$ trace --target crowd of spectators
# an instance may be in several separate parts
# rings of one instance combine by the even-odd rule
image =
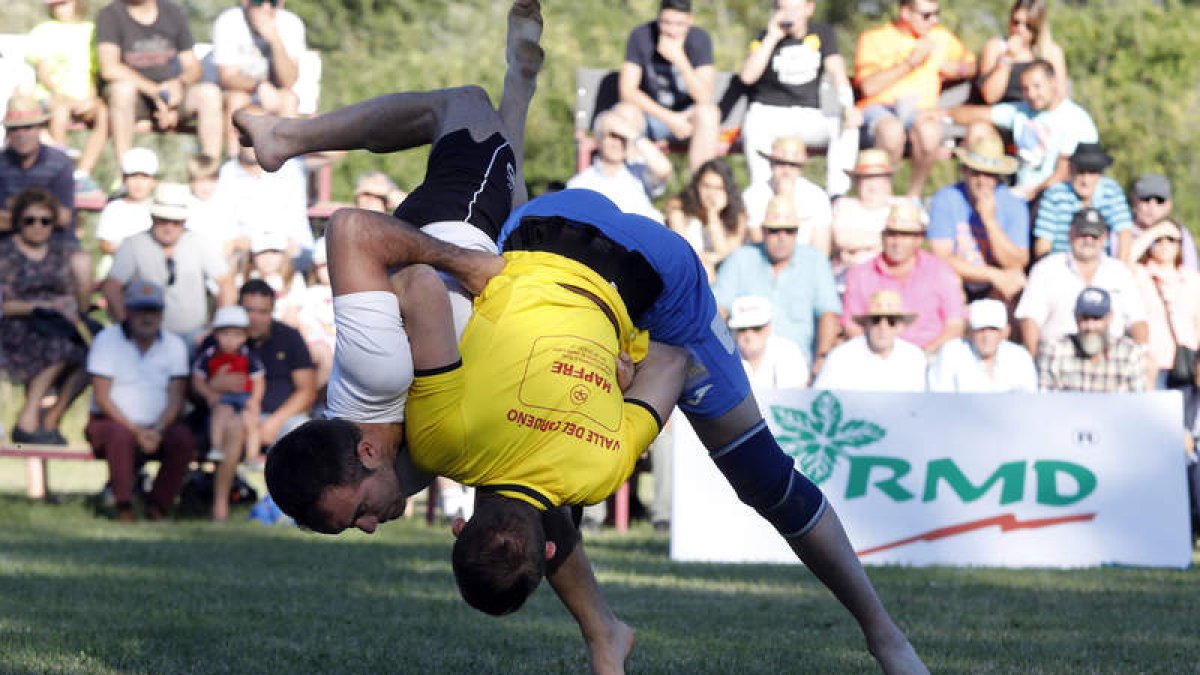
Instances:
[[[1052,38],[1045,0],[1016,0],[1010,10],[1007,34],[989,39],[977,54],[940,23],[938,0],[897,0],[895,18],[858,36],[850,73],[832,28],[813,20],[814,1],[774,0],[770,17],[735,70],[751,101],[740,131],[749,181],[742,186],[721,149],[713,43],[685,0],[662,0],[657,17],[632,29],[619,73],[619,104],[597,116],[595,160],[565,185],[601,191],[624,210],[648,216],[683,235],[700,255],[754,386],[945,392],[1182,390],[1189,440],[1195,423],[1196,385],[1177,376],[1181,355],[1200,346],[1200,276],[1193,236],[1174,217],[1169,177],[1146,172],[1127,191],[1103,173],[1113,164],[1084,102],[1071,101],[1066,58]],[[277,0],[242,0],[222,13],[213,30],[216,81],[205,81],[184,16],[171,0],[113,0],[96,14],[94,52],[79,49],[80,36],[91,36],[84,0],[48,0],[51,22],[38,30],[61,37],[31,53],[40,89],[11,97],[4,118],[8,146],[0,162],[0,293],[4,294],[0,338],[9,377],[26,386],[27,399],[11,431],[15,441],[60,443],[59,418],[90,377],[96,397],[87,436],[112,469],[112,489],[121,514],[128,508],[132,466],[157,453],[165,460],[150,503],[164,512],[180,481],[164,450],[182,418],[194,440],[188,456],[216,463],[217,500],[223,504],[239,461],[261,464],[259,450],[313,413],[330,371],[335,340],[325,252],[306,213],[306,175],[300,159],[266,173],[230,129],[228,112],[243,105],[295,116],[297,64],[304,49],[304,25]],[[109,137],[119,159],[123,189],[101,212],[95,235],[103,258],[96,268],[80,250],[73,199]],[[133,143],[140,118],[159,131],[195,129],[201,151],[186,162],[187,185],[158,181],[164,171],[154,153]],[[74,323],[90,305],[96,284],[113,325],[97,335],[90,351],[69,339],[28,340],[50,314]],[[356,206],[392,210],[405,195],[385,174],[373,173],[355,184]],[[688,169],[682,193],[666,195],[673,168],[666,149],[687,145]],[[75,162],[59,148],[69,123],[89,124],[93,131]],[[950,185],[928,185],[935,163],[954,160],[961,179]],[[943,89],[966,81],[974,99],[944,108]],[[825,155],[825,185],[804,176],[811,155]],[[78,83],[79,69],[98,69],[99,90]],[[907,185],[897,185],[897,166],[909,162]],[[53,408],[39,404],[50,390],[59,393]]]

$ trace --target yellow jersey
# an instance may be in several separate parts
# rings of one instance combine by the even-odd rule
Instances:
[[[644,402],[625,400],[616,381],[616,359],[622,350],[638,361],[645,356],[649,336],[634,328],[618,292],[588,267],[564,257],[543,252],[518,251],[505,253],[506,265],[476,300],[474,313],[460,342],[461,365],[433,374],[415,376],[408,398],[406,436],[416,466],[468,485],[483,486],[543,509],[565,504],[592,504],[609,497],[628,479],[637,460],[659,432],[659,419]]]

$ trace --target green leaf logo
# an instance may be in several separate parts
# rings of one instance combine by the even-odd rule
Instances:
[[[797,459],[802,472],[815,483],[820,484],[830,477],[839,458],[851,448],[860,449],[875,443],[884,438],[887,432],[880,426],[866,420],[850,420],[843,423],[843,411],[841,403],[832,393],[824,391],[814,400],[809,411],[779,406],[771,406],[771,413],[780,431],[776,437],[785,453]]]

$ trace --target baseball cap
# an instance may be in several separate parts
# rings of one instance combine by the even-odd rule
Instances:
[[[985,298],[974,301],[968,307],[968,324],[971,329],[975,330],[987,328],[1003,329],[1007,324],[1007,311],[1004,304],[998,300]]]
[[[744,296],[736,299],[732,304],[729,322],[729,328],[734,330],[763,327],[771,321],[772,311],[770,300],[761,296]]]
[[[1086,318],[1103,318],[1109,314],[1111,307],[1111,301],[1109,293],[1104,289],[1096,287],[1088,287],[1081,292],[1077,299],[1075,307],[1075,316]]]
[[[240,306],[234,305],[219,308],[214,315],[212,322],[212,326],[213,330],[225,328],[249,328],[249,320],[247,312]]]
[[[1072,217],[1071,228],[1076,230],[1081,234],[1092,234],[1102,237],[1106,236],[1109,228],[1106,220],[1102,214],[1095,208],[1089,207],[1081,210]]]
[[[273,230],[261,230],[253,233],[250,240],[250,245],[251,253],[255,254],[266,251],[288,251],[289,247],[289,241],[287,235],[282,232]]]
[[[152,282],[141,280],[134,280],[127,285],[124,290],[124,301],[127,309],[162,309],[165,305],[164,292],[162,287]]]
[[[1145,174],[1138,178],[1134,186],[1134,194],[1137,199],[1145,199],[1153,197],[1158,197],[1169,201],[1172,197],[1172,187],[1169,179],[1165,175],[1152,173],[1150,174]]]
[[[121,168],[123,175],[143,174],[149,176],[157,176],[159,169],[159,161],[157,156],[150,148],[136,147],[125,152],[121,159]]]

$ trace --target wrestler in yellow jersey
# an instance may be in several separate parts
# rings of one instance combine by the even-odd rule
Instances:
[[[435,373],[417,373],[408,396],[406,437],[414,462],[420,468],[473,486],[486,486],[503,495],[523,500],[541,509],[564,504],[591,504],[607,498],[629,477],[638,458],[660,431],[661,422],[648,404],[624,399],[616,380],[616,359],[622,350],[638,361],[646,354],[647,335],[635,330],[617,291],[587,267],[566,258],[544,252],[508,252],[504,272],[492,279],[475,303],[475,311],[460,344],[462,363]]]

